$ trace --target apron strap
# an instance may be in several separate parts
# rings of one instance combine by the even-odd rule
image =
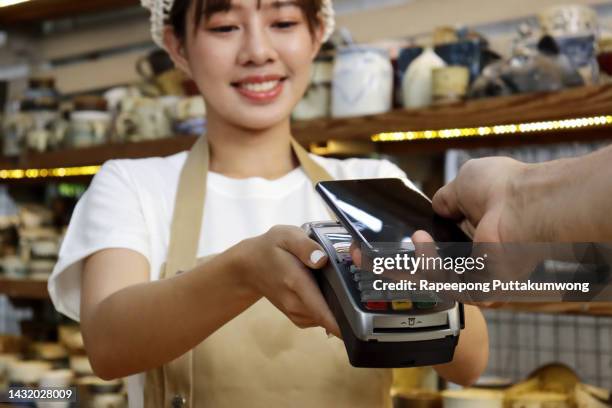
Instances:
[[[170,233],[170,238],[166,263],[161,278],[168,278],[174,276],[181,271],[188,270],[195,266],[199,239],[201,230],[203,212],[209,163],[209,150],[206,135],[202,135],[195,143],[188,154],[184,165],[180,173]],[[193,351],[189,349],[187,353],[168,363],[163,369],[163,394],[164,406],[186,406],[193,407],[193,383]]]
[[[206,134],[198,139],[189,152],[185,163],[180,173],[170,233],[170,238],[166,263],[161,275],[161,279],[173,277],[181,271],[192,269],[196,265],[197,251],[202,225],[210,156]],[[163,367],[163,396],[164,406],[181,406],[194,407],[193,393],[193,349]],[[322,166],[315,162],[309,154],[293,137],[290,144],[303,170],[314,185],[321,181],[329,181],[334,179]]]
[[[332,181],[333,177],[323,167],[318,164],[302,146],[292,137],[291,144],[294,152],[303,170],[314,186],[319,182],[324,181]]]
[[[188,154],[184,165],[181,171],[176,195],[166,264],[163,279],[172,276],[181,270],[188,270],[195,266],[199,239],[201,231],[201,223],[204,205],[209,164],[209,150],[206,135],[202,135],[195,143]]]

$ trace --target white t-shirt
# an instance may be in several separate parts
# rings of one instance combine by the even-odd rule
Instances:
[[[169,240],[169,233],[179,175],[186,158],[186,151],[164,158],[153,158],[130,160],[112,160],[104,164],[76,206],[60,251],[59,259],[49,280],[48,289],[56,309],[72,319],[79,321],[81,275],[83,260],[91,254],[106,248],[127,248],[138,252],[146,257],[151,267],[151,280],[159,279],[160,269],[166,258]],[[233,179],[213,172],[209,172],[201,237],[199,242],[198,257],[222,252],[242,240],[265,233],[271,227],[279,224],[300,226],[306,222],[328,220],[330,214],[300,167],[274,181],[261,178]],[[405,178],[405,173],[387,160],[357,159],[339,160],[319,157],[312,155],[313,159],[321,165],[336,179],[396,177]],[[130,408],[143,407],[144,373],[127,378]]]

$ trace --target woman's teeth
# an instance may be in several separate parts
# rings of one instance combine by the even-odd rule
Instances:
[[[276,80],[277,81],[271,81],[260,83],[244,83],[240,85],[242,87],[251,92],[261,93],[266,92],[268,92],[272,90],[277,86],[280,81]]]

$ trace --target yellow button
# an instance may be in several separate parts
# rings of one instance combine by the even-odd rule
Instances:
[[[408,301],[393,301],[392,304],[392,309],[397,311],[408,310],[412,309],[413,305],[412,302]]]

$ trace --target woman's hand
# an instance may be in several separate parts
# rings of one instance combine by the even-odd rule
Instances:
[[[255,292],[265,297],[290,319],[295,325],[301,328],[320,326],[340,338],[340,330],[309,268],[318,270],[326,264],[327,257],[320,245],[308,237],[302,229],[292,226],[275,226],[264,234],[241,242],[234,247],[244,283]]]

